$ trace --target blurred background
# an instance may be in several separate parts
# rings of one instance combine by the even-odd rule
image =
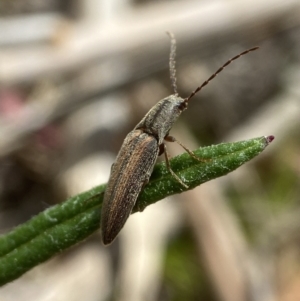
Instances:
[[[259,45],[260,49],[241,58],[232,64],[192,100],[188,108],[170,133],[192,150],[201,146],[247,139],[274,134],[275,140],[260,156],[227,176],[205,184],[189,192],[168,198],[130,217],[122,232],[111,246],[103,248],[98,232],[81,244],[30,271],[14,282],[0,288],[0,301],[50,300],[89,301],[113,300],[128,301],[183,300],[230,301],[300,301],[300,137],[300,0],[167,1],[127,0],[0,0],[0,225],[2,234],[47,208],[83,191],[107,181],[110,169],[125,136],[155,103],[172,93],[168,67],[170,42],[166,30],[173,32],[177,40],[177,79],[179,95],[185,98],[225,62],[245,49]],[[168,143],[169,154],[175,155],[183,152],[178,146]]]

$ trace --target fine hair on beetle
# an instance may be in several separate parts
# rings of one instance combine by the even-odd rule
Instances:
[[[187,190],[190,186],[182,180],[172,169],[170,165],[169,158],[165,141],[176,142],[184,148],[194,159],[203,162],[204,160],[195,156],[193,152],[191,151],[175,138],[169,135],[170,130],[175,122],[184,110],[187,109],[188,103],[194,96],[223,70],[227,66],[233,61],[246,54],[259,48],[254,47],[242,52],[229,60],[212,75],[198,87],[186,98],[181,98],[178,94],[177,90],[175,61],[176,49],[176,41],[174,35],[168,32],[171,42],[169,65],[171,82],[174,93],[158,102],[149,111],[130,133],[126,137],[117,156],[115,163],[112,165],[110,177],[104,195],[101,213],[101,223],[102,241],[106,245],[112,242],[121,230],[130,214],[143,187],[147,184],[158,156],[164,153],[167,168],[173,177]]]

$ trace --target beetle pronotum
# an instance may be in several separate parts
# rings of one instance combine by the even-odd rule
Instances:
[[[164,153],[168,170],[176,179],[180,183],[186,188],[188,187],[172,170],[170,166],[165,141],[178,142],[194,159],[202,161],[189,150],[173,137],[168,135],[174,123],[183,111],[187,108],[189,100],[214,78],[227,66],[233,61],[246,54],[257,49],[256,47],[247,50],[230,59],[186,98],[181,98],[177,92],[175,63],[176,45],[176,41],[173,34],[169,33],[171,41],[171,47],[169,64],[170,70],[170,76],[174,94],[167,97],[161,100],[155,105],[126,137],[118,154],[115,162],[112,166],[110,176],[104,196],[102,207],[101,220],[102,241],[106,245],[112,242],[121,230],[130,214],[140,193],[143,186],[148,182],[157,158],[160,154]]]

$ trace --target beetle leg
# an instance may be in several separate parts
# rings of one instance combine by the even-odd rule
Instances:
[[[198,161],[203,163],[204,162],[210,161],[209,160],[203,159],[200,158],[195,155],[191,150],[186,147],[179,141],[175,138],[176,137],[170,136],[169,135],[164,138],[164,139],[169,142],[177,142],[191,157]]]
[[[176,174],[171,168],[170,166],[169,157],[169,153],[168,155],[166,144],[163,143],[162,145],[163,145],[165,157],[167,167],[169,171],[176,180],[183,186],[188,189],[188,186],[185,184],[183,182]]]
[[[162,145],[159,145],[159,151],[158,156],[162,155],[164,152],[164,144],[160,144]]]

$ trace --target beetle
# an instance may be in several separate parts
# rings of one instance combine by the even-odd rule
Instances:
[[[140,122],[136,126],[126,137],[114,163],[111,168],[111,174],[104,195],[101,214],[101,224],[102,240],[104,245],[110,244],[115,238],[123,227],[130,214],[143,187],[148,182],[158,156],[164,153],[167,167],[170,172],[180,184],[187,188],[189,187],[171,170],[165,141],[177,142],[196,160],[203,161],[195,156],[192,152],[173,137],[169,135],[170,130],[175,122],[184,110],[186,110],[190,99],[212,80],[227,66],[233,61],[246,54],[259,48],[254,47],[242,52],[229,60],[204,82],[198,87],[186,98],[180,97],[177,92],[175,63],[176,45],[176,41],[173,33],[168,33],[170,37],[171,43],[170,57],[169,61],[170,75],[174,94],[163,99],[153,106]]]

